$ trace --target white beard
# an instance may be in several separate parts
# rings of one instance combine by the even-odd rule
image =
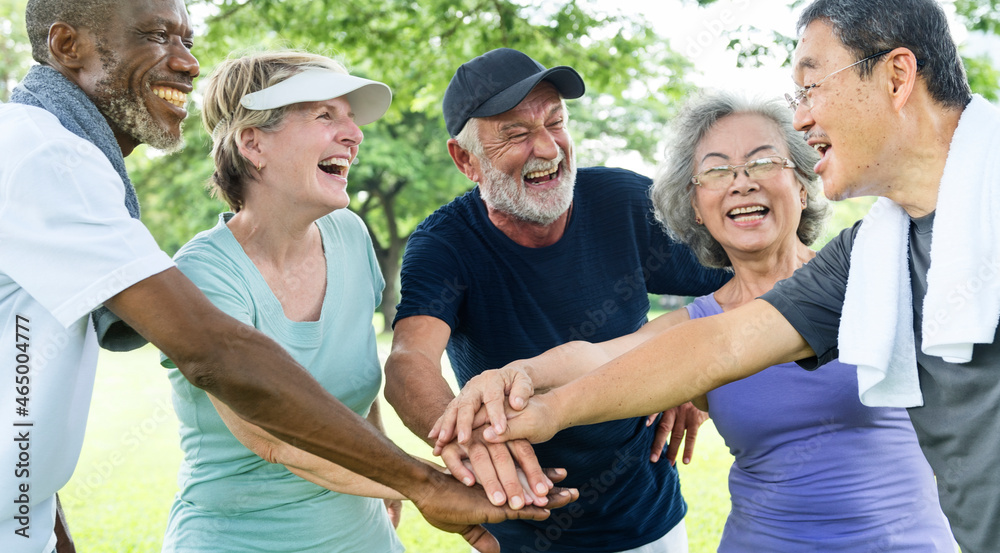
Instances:
[[[576,170],[574,160],[569,160],[560,177],[558,185],[551,189],[538,191],[533,190],[523,183],[523,178],[517,178],[496,169],[484,155],[480,160],[484,179],[479,188],[483,201],[490,209],[504,213],[523,221],[542,226],[550,225],[569,209],[572,202],[575,183]],[[523,174],[550,167],[553,162],[534,158],[527,162],[522,170]],[[567,158],[561,147],[555,163],[560,164]]]

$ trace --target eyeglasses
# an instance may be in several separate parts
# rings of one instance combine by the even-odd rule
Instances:
[[[749,161],[740,165],[725,165],[710,168],[691,178],[691,183],[706,189],[717,190],[729,187],[736,179],[738,170],[742,169],[747,177],[753,179],[763,179],[771,177],[777,174],[783,169],[796,167],[792,161],[779,156],[770,156]]]
[[[892,51],[893,50],[883,50],[830,73],[821,79],[807,86],[797,89],[793,96],[786,92],[785,97],[791,110],[795,111],[800,105],[804,104],[807,109],[812,109],[812,104],[811,97],[808,93],[813,89],[818,88],[825,80],[836,74],[851,68],[866,61],[879,57]]]

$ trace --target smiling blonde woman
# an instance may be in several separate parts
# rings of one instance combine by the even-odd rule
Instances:
[[[276,339],[327,390],[355,412],[378,425],[377,396],[382,378],[371,320],[384,284],[365,225],[348,209],[348,175],[363,138],[360,126],[378,119],[389,106],[391,95],[386,85],[351,76],[339,63],[321,56],[294,51],[255,54],[223,62],[211,76],[205,93],[204,122],[212,134],[216,168],[212,184],[233,211],[221,214],[217,225],[193,238],[175,257],[177,265],[222,311]],[[163,551],[369,552],[402,550],[388,511],[398,514],[400,494],[282,442],[235,416],[225,405],[190,384],[177,370],[169,371],[184,453],[179,479],[180,490],[171,510]]]

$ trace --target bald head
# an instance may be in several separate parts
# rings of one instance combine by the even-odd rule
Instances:
[[[61,22],[78,29],[87,29],[97,36],[101,36],[108,27],[115,19],[114,14],[121,0],[28,0],[25,16],[27,32],[32,48],[32,56],[38,63],[48,65],[51,58],[48,43],[49,30],[54,23]]]

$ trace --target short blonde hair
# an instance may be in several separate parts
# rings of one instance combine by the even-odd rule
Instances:
[[[321,55],[298,51],[272,51],[249,54],[220,62],[209,78],[205,89],[202,120],[213,141],[212,153],[215,163],[215,170],[211,179],[214,193],[223,199],[235,213],[243,208],[245,183],[254,176],[252,163],[239,152],[240,136],[245,129],[256,128],[268,132],[279,129],[290,106],[284,106],[269,110],[250,110],[240,105],[240,100],[246,95],[277,84],[309,68],[320,68],[346,74],[347,70],[341,63]]]

